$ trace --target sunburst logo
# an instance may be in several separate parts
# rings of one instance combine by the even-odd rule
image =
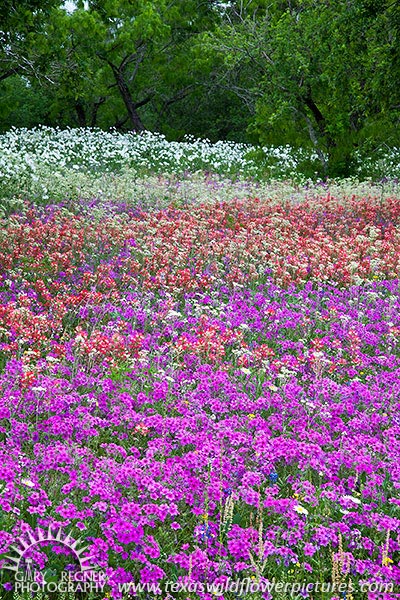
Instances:
[[[91,562],[93,556],[84,555],[88,548],[80,538],[75,539],[69,534],[64,534],[61,526],[54,535],[50,526],[45,532],[39,528],[34,532],[30,532],[18,539],[16,545],[11,545],[12,554],[5,556],[7,562],[2,567],[19,575],[18,580],[21,581],[21,575],[23,572],[23,581],[34,581],[35,575],[33,568],[33,561],[29,556],[30,550],[36,546],[56,543],[69,549],[78,561],[80,569],[80,573],[87,574],[95,571],[95,567]]]

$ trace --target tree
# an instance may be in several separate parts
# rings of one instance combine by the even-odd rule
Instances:
[[[5,80],[17,74],[29,77],[42,77],[41,67],[43,63],[43,55],[41,51],[41,45],[45,37],[45,28],[49,14],[52,8],[59,4],[59,0],[2,0],[0,7],[0,82]]]
[[[105,68],[96,55],[96,49],[102,41],[103,30],[99,26],[97,16],[82,6],[70,13],[61,8],[52,11],[46,27],[46,39],[48,47],[47,53],[48,59],[45,72],[51,76],[51,81],[47,87],[49,96],[51,100],[51,111],[52,119],[62,125],[96,126],[100,107],[104,104],[109,95],[109,82],[105,72]]]
[[[47,27],[47,37],[49,49],[57,47],[56,59],[47,61],[54,85],[50,92],[54,97],[54,110],[70,115],[72,108],[79,125],[93,125],[100,121],[106,126],[127,127],[134,131],[141,131],[146,127],[157,126],[163,128],[163,119],[170,115],[170,108],[190,95],[196,86],[188,57],[190,50],[190,41],[210,25],[215,17],[212,2],[202,2],[198,0],[173,0],[168,3],[164,0],[105,0],[100,2],[93,0],[87,2],[78,2],[76,9],[70,15],[61,9],[53,11]]]
[[[204,43],[224,57],[224,71],[221,75],[225,85],[254,107],[255,115],[251,128],[263,143],[311,143],[317,154],[324,174],[346,175],[351,171],[351,154],[365,138],[372,123],[384,120],[391,128],[397,117],[394,108],[398,102],[398,90],[388,76],[395,69],[399,73],[398,4],[388,0],[288,0],[250,1],[231,2],[226,10],[224,23],[215,34],[207,35]],[[390,91],[390,108],[383,98]]]

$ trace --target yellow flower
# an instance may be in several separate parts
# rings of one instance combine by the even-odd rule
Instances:
[[[393,563],[393,560],[392,559],[388,557],[384,557],[382,561],[383,565],[384,566],[388,566]]]
[[[257,415],[251,413],[246,416],[250,419],[250,420],[255,418],[256,416]]]

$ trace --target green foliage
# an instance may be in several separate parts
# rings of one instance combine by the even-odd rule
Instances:
[[[245,90],[255,106],[255,115],[249,129],[262,143],[312,145],[319,156],[322,172],[326,175],[349,175],[354,169],[353,153],[361,144],[370,139],[371,130],[376,123],[384,124],[384,130],[396,131],[399,111],[399,91],[393,87],[393,72],[399,72],[399,9],[396,2],[369,3],[364,0],[341,0],[329,1],[299,0],[295,2],[252,2],[244,11],[242,3],[232,3],[229,17],[216,33],[208,37],[208,43],[224,60],[224,69],[228,70],[231,89],[243,94]]]
[[[48,116],[50,108],[48,97],[43,88],[39,86],[33,86],[25,79],[19,76],[15,76],[6,79],[0,83],[0,118],[1,130],[6,130],[12,127],[33,127],[38,123],[49,124]]]
[[[400,4],[391,0],[258,0],[222,2],[215,0],[77,0],[76,9],[68,14],[60,0],[23,0],[17,3],[5,0],[0,8],[0,129],[5,130],[12,125],[31,126],[41,123],[56,126],[85,126],[140,131],[146,129],[162,132],[170,139],[182,139],[187,133],[214,141],[221,139],[258,143],[270,146],[290,145],[296,149],[312,150],[318,155],[318,166],[313,162],[304,166],[305,170],[323,176],[349,176],[357,167],[357,156],[379,147],[384,142],[393,148],[400,143],[400,92],[397,83],[400,73]]]
[[[54,0],[20,0],[16,2],[12,0],[3,0],[0,5],[0,81],[3,81],[17,74],[35,78],[42,77],[41,69],[43,61],[42,45],[46,35],[46,27],[51,10],[58,2]]]

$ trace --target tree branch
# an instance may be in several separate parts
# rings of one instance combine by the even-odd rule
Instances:
[[[150,102],[154,96],[154,93],[150,94],[142,100],[135,103],[134,104],[134,109],[136,110],[142,106],[143,106]]]
[[[19,70],[15,68],[11,68],[0,75],[0,81],[2,81],[14,75],[19,74],[20,71]]]

